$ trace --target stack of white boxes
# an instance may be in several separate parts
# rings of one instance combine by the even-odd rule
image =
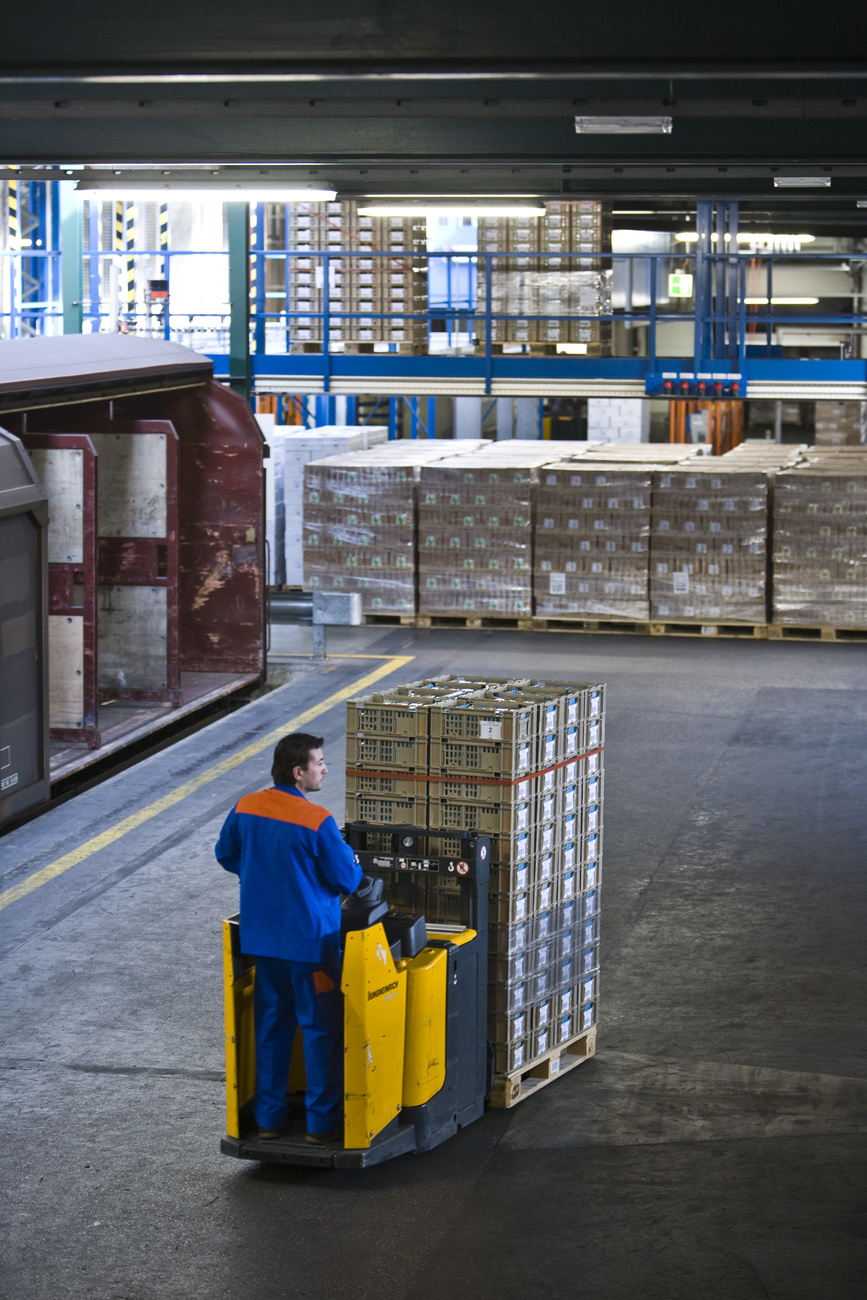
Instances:
[[[275,499],[273,504],[275,529],[272,551],[271,581],[300,588],[303,584],[303,528],[304,466],[313,461],[353,451],[365,450],[388,441],[388,426],[335,426],[304,429],[289,426],[284,429],[275,429],[271,437],[271,460]],[[281,556],[282,566],[273,559],[277,555]]]
[[[633,443],[649,442],[650,426],[650,405],[648,400],[640,398],[592,397],[588,399],[588,417],[587,434],[588,440],[599,440],[606,443],[618,442]]]

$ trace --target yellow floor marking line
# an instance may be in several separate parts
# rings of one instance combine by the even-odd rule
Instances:
[[[300,729],[317,717],[412,661],[415,656],[392,656],[371,672],[270,732],[201,774],[116,824],[112,827],[34,873],[23,881],[0,894],[0,911],[47,882],[56,878],[72,867],[183,800],[209,783],[272,746],[283,736]]]

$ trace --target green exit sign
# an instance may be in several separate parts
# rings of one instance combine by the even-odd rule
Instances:
[[[686,273],[673,273],[668,276],[669,294],[670,297],[693,297],[693,275]]]

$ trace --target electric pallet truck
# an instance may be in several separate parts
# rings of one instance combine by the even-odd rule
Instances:
[[[367,899],[348,897],[342,907],[345,1089],[343,1144],[315,1147],[305,1143],[303,1045],[297,1032],[287,1085],[298,1121],[281,1139],[261,1141],[251,1112],[256,1076],[253,1016],[254,962],[240,951],[238,915],[223,922],[226,1055],[227,1136],[221,1140],[221,1152],[237,1158],[321,1167],[360,1168],[378,1164],[402,1154],[430,1150],[482,1115],[493,1078],[487,1042],[487,983],[489,839],[474,832],[461,835],[459,857],[428,854],[428,838],[443,833],[405,825],[386,829],[355,821],[343,831],[365,874],[383,882]]]

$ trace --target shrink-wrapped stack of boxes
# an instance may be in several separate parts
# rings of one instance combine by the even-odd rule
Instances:
[[[388,442],[369,451],[350,453],[309,463],[304,468],[304,588],[309,591],[360,592],[364,614],[414,615],[416,608],[416,525],[415,488],[422,463],[448,455],[455,444],[449,440],[432,440]]]
[[[535,535],[534,579],[535,613],[541,617],[581,614],[611,618],[645,619],[649,617],[648,581],[651,522],[652,467],[638,464],[591,463],[592,453],[585,459],[552,463],[540,469]]]
[[[800,625],[867,628],[867,452],[843,448],[840,452],[822,449],[805,455],[808,465],[781,471],[775,479],[773,515],[773,622]]]
[[[598,255],[611,250],[610,206],[590,200],[546,202],[544,216],[534,218],[529,216],[479,218],[478,247],[481,253],[511,253],[510,257],[491,258],[491,298],[493,315],[512,315],[515,319],[492,322],[492,341],[498,344],[581,344],[588,355],[604,355],[610,350],[611,322],[592,319],[611,313],[611,269],[608,260]],[[480,267],[478,313],[486,309],[485,268]],[[581,257],[563,256],[575,252],[588,254]],[[481,321],[477,321],[477,333],[481,333]]]
[[[744,622],[757,624],[766,622],[768,534],[768,480],[764,471],[723,463],[721,459],[700,457],[686,465],[654,471],[651,541],[650,589],[651,619],[667,620]]]
[[[418,547],[419,613],[426,614],[528,616],[532,615],[532,510],[537,471],[530,457],[517,461],[506,453],[456,457],[422,466],[418,492]]]

